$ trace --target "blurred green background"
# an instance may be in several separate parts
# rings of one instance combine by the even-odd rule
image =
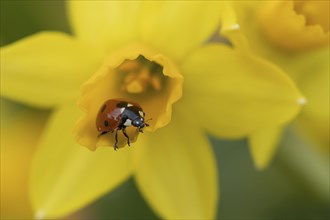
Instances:
[[[220,179],[220,202],[218,208],[218,219],[329,219],[329,161],[327,157],[322,157],[316,149],[306,140],[289,127],[286,132],[275,157],[269,168],[264,171],[258,171],[254,168],[247,145],[246,140],[232,141],[221,140],[210,137],[216,157]],[[1,27],[0,36],[1,46],[9,44],[24,37],[43,30],[56,30],[70,33],[70,29],[66,15],[65,1],[7,1],[1,0]],[[67,219],[103,219],[118,219],[122,218],[153,219],[158,218],[143,200],[136,187],[133,179],[130,179],[125,183],[112,192],[82,210],[67,217]],[[18,104],[9,100],[2,99],[1,106],[1,129],[6,129],[6,125],[11,123],[17,115],[27,111],[36,113],[45,118],[50,110],[41,110]],[[2,205],[7,201],[1,201]]]

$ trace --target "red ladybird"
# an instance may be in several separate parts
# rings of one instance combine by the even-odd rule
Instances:
[[[114,146],[115,150],[118,149],[118,130],[122,131],[127,140],[128,145],[130,146],[130,139],[126,131],[126,127],[133,126],[138,128],[139,132],[143,132],[142,129],[146,126],[150,126],[144,121],[145,114],[143,110],[140,105],[131,101],[124,100],[118,99],[109,99],[102,105],[98,113],[96,121],[97,130],[100,132],[99,136],[106,134],[109,132],[115,132],[115,142]]]

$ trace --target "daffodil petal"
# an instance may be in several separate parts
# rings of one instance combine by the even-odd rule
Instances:
[[[199,120],[202,125],[210,132],[216,135],[224,137],[238,137],[246,135],[256,130],[266,127],[270,127],[284,123],[292,119],[297,115],[304,101],[304,99],[296,87],[292,82],[281,70],[269,63],[251,54],[234,52],[231,48],[221,45],[207,45],[191,54],[185,61],[182,66],[182,70],[186,75],[183,101],[190,103],[192,107],[191,111],[195,111],[196,116],[195,120]]]
[[[243,52],[245,51],[249,51],[249,45],[247,40],[240,29],[240,25],[237,20],[237,16],[233,7],[232,2],[225,2],[223,8],[221,15],[221,24],[220,35],[222,35],[229,39],[231,43],[232,43],[236,50],[239,50]]]
[[[77,36],[80,39],[94,45],[104,51],[122,46],[127,43],[137,39],[138,31],[138,25],[137,25],[139,13],[139,8],[140,2],[136,1],[131,2],[119,1],[69,1],[69,16],[72,26],[74,32]]]
[[[275,153],[276,148],[278,143],[280,140],[282,132],[282,127],[272,127],[268,128],[264,128],[264,129],[253,132],[249,137],[249,145],[251,154],[256,168],[260,169],[261,170],[266,168],[269,164]]]
[[[32,209],[29,203],[28,192],[28,176],[33,155],[42,130],[45,124],[47,114],[44,113],[40,114],[40,112],[12,104],[7,101],[1,99],[1,173],[0,171],[1,177],[1,206],[0,219],[33,219],[33,214]]]
[[[43,136],[39,147],[34,158],[30,180],[30,195],[34,209],[36,213],[36,218],[55,218],[64,216],[84,206],[111,190],[126,179],[131,173],[131,167],[129,161],[129,148],[118,151],[108,148],[104,148],[93,152],[75,143],[72,132],[72,129],[80,113],[76,106],[66,106],[57,110],[52,116]]]
[[[286,67],[296,73],[297,83],[306,96],[307,99],[309,100],[303,112],[316,117],[319,117],[320,122],[322,120],[326,121],[329,120],[329,90],[330,56],[329,48],[324,48],[323,50],[317,51],[297,57],[294,62]]]
[[[73,28],[78,37],[106,50],[117,48],[129,42],[142,40],[151,46],[174,59],[180,58],[189,50],[206,41],[209,36],[215,31],[218,25],[222,3],[216,2],[186,2],[164,1],[136,1],[132,2],[118,1],[71,1],[69,5],[71,19]]]
[[[314,140],[318,141],[322,145],[324,149],[329,150],[329,111],[330,113],[329,104],[330,100],[329,93],[329,64],[330,66],[329,48],[322,49],[323,50],[304,55],[296,59],[291,68],[295,72],[297,73],[297,82],[300,87],[306,96],[308,103],[302,112],[300,119],[305,130],[307,130]]]
[[[156,1],[151,3],[149,2],[143,5],[143,9],[141,12],[141,35],[143,41],[158,49],[165,54],[179,60],[190,51],[206,41],[215,32],[219,25],[221,10],[224,2],[215,1],[211,2],[199,1],[191,1],[187,2],[183,1]]]
[[[141,192],[154,210],[164,219],[211,219],[215,218],[216,212],[216,205],[218,197],[218,184],[215,160],[209,143],[206,137],[198,127],[190,119],[185,117],[183,113],[173,118],[170,124],[154,133],[141,135],[139,140],[134,147],[140,148],[143,152],[140,162],[135,175],[138,186]]]
[[[57,32],[42,32],[9,45],[1,48],[1,95],[14,100],[36,106],[47,107],[56,105],[78,95],[80,84],[93,74],[100,62],[99,55],[85,45],[78,42],[70,36],[66,34]]]

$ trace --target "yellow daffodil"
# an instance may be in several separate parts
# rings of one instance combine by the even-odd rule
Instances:
[[[329,35],[329,1],[315,0],[297,1],[289,0],[287,1],[253,1],[235,2],[235,8],[238,18],[240,38],[229,36],[236,45],[244,45],[252,51],[278,65],[293,79],[302,90],[308,101],[305,108],[296,124],[299,129],[304,128],[304,135],[317,141],[317,145],[322,146],[324,151],[329,153]],[[250,136],[250,144],[252,153],[257,167],[262,168],[266,167],[275,152],[276,145],[280,138],[284,126],[269,127],[257,132]]]
[[[56,32],[39,33],[1,49],[2,96],[36,106],[54,109],[34,157],[30,179],[30,198],[37,218],[55,218],[73,212],[111,190],[133,175],[139,189],[148,203],[164,219],[215,219],[218,196],[218,181],[214,157],[204,130],[218,136],[232,138],[245,136],[261,128],[281,125],[291,120],[300,110],[299,102],[303,97],[287,76],[275,66],[249,53],[241,53],[226,45],[206,43],[209,37],[216,31],[220,20],[223,30],[230,34],[236,26],[224,2],[151,2],[73,1],[69,4],[69,14],[75,36]],[[95,123],[97,112],[105,100],[113,98],[127,98],[140,103],[147,116],[152,118],[149,128],[129,147],[113,151],[113,135],[99,137]],[[120,148],[126,144],[124,136],[120,133]],[[96,148],[104,144],[112,148]],[[83,109],[84,113],[76,106],[77,99],[79,107]],[[87,146],[92,152],[80,145]]]

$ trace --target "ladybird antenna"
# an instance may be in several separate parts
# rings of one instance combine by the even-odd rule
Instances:
[[[150,124],[146,123],[147,122],[151,120],[152,120],[152,118],[148,118],[150,119],[147,119],[144,124],[145,124],[146,127],[150,126],[148,125]]]

